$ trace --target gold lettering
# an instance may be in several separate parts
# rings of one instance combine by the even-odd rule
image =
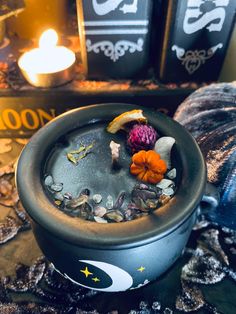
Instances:
[[[4,109],[2,113],[2,118],[4,122],[7,127],[7,128],[15,130],[21,128],[22,124],[20,116],[15,110],[11,109]]]
[[[5,127],[1,114],[0,117],[0,130],[6,130],[7,129],[6,126]]]
[[[31,109],[24,109],[23,111],[22,109],[21,116],[22,123],[27,129],[31,130],[36,129],[40,126],[39,125],[40,122],[38,116],[35,111],[34,111]]]
[[[52,119],[56,117],[55,110],[56,109],[50,109],[50,111],[51,115],[45,111],[41,109],[37,109],[37,110],[39,117],[41,126],[44,126],[47,122],[52,120]]]

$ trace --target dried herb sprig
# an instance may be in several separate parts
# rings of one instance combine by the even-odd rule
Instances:
[[[67,153],[67,157],[69,161],[77,165],[79,161],[88,155],[93,147],[95,143],[95,142],[90,143],[92,144],[86,145],[82,144],[77,150],[73,150]]]

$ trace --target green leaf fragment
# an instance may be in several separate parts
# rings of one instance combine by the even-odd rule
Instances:
[[[86,147],[86,151],[90,150],[94,145],[94,141],[93,143],[89,145]]]
[[[75,156],[74,158],[74,155],[72,153],[68,153],[67,156],[68,160],[75,164],[77,164],[77,160]]]
[[[87,146],[82,146],[77,150],[70,151],[70,154],[78,154],[87,148],[85,147]]]
[[[68,160],[75,164],[78,164],[79,160],[80,160],[87,156],[90,152],[90,151],[93,147],[95,143],[94,142],[86,146],[85,145],[81,145],[78,150],[73,150],[68,153],[67,152],[67,156]],[[83,152],[83,154],[80,153]]]

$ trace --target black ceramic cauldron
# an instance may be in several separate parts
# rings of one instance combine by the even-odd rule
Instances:
[[[122,291],[140,287],[157,278],[162,274],[177,260],[186,244],[196,218],[198,206],[203,196],[206,182],[206,169],[202,155],[193,137],[180,125],[169,117],[148,108],[125,104],[101,104],[84,107],[70,111],[58,117],[39,130],[31,139],[24,149],[19,159],[17,169],[17,186],[20,198],[25,209],[31,217],[33,230],[37,241],[44,254],[54,265],[56,269],[66,277],[83,286],[102,291]],[[178,187],[175,195],[168,203],[149,215],[132,221],[117,223],[101,224],[67,216],[57,208],[49,198],[43,184],[45,171],[51,170],[62,181],[70,182],[68,178],[82,186],[90,185],[110,190],[115,193],[120,189],[129,189],[129,176],[113,173],[109,179],[104,166],[108,154],[105,149],[98,148],[100,152],[91,163],[88,158],[76,168],[68,162],[64,164],[61,160],[65,150],[72,145],[75,137],[88,137],[104,146],[114,136],[104,130],[109,122],[118,115],[133,109],[142,109],[149,122],[161,135],[174,137],[176,141],[172,150],[172,163],[177,168],[178,178]],[[130,158],[127,152],[122,157],[128,166]],[[62,152],[57,159],[56,153],[58,149]]]

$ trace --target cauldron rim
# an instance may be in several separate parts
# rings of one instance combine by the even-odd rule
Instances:
[[[122,103],[106,103],[86,106],[71,110],[57,117],[47,124],[33,136],[23,150],[18,161],[17,168],[16,182],[20,198],[24,207],[34,222],[55,236],[79,246],[100,249],[119,249],[143,245],[162,238],[179,227],[196,209],[203,195],[206,181],[206,169],[204,160],[200,150],[194,138],[180,124],[169,117],[150,108]],[[173,136],[176,140],[176,145],[179,150],[183,167],[181,183],[175,196],[165,205],[152,214],[132,221],[120,223],[101,224],[67,216],[50,202],[42,186],[42,162],[52,147],[63,134],[74,130],[84,124],[95,123],[109,115],[110,121],[119,114],[134,109],[142,109],[150,124],[156,126],[165,136]],[[169,218],[160,223],[161,211],[171,210],[173,211]]]

